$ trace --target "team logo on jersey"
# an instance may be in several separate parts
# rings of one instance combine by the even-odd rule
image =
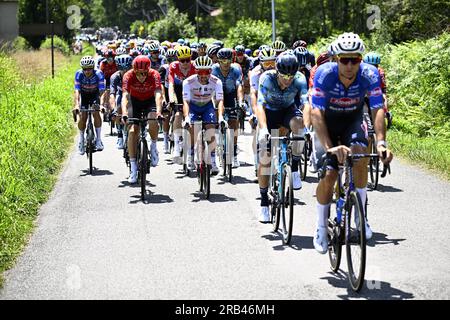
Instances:
[[[377,97],[382,95],[382,89],[379,87],[376,88],[368,92],[368,96],[371,97]]]
[[[360,102],[360,98],[359,97],[355,98],[344,97],[340,98],[332,98],[330,99],[330,103],[336,105],[343,107],[350,107],[356,105]]]
[[[312,92],[312,96],[316,97],[321,98],[325,97],[325,94],[320,88],[314,87]]]
[[[370,84],[372,85],[378,82],[379,81],[379,77],[378,75],[372,68],[368,67],[364,67],[361,74],[362,74],[363,77],[369,80]]]

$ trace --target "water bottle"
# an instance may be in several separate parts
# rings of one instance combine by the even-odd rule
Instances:
[[[341,197],[340,196],[336,203],[336,207],[337,219],[338,224],[342,223],[341,222],[342,214],[342,210],[344,203],[344,199]]]

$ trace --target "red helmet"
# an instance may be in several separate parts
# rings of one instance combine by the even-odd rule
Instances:
[[[317,62],[316,62],[318,66],[319,66],[329,61],[330,56],[329,55],[328,51],[324,51],[326,52],[322,52],[317,59]]]
[[[139,56],[137,56],[133,61],[133,69],[136,71],[145,71],[149,69],[150,67],[151,62],[149,58],[147,56],[141,55]]]
[[[103,52],[103,56],[106,58],[114,58],[115,56],[115,51],[112,49],[107,49]]]

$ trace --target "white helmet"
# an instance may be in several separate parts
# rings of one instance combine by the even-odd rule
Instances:
[[[196,58],[194,62],[194,67],[199,70],[204,69],[211,69],[213,65],[213,63],[212,59],[207,56],[201,56],[197,58]]]
[[[342,54],[349,54],[353,53],[362,55],[365,49],[364,44],[361,38],[357,34],[353,33],[344,33],[339,35],[337,39],[333,44],[332,48],[334,48],[333,53],[337,55]]]
[[[95,64],[95,62],[92,56],[85,56],[81,58],[80,65],[83,69],[86,68],[94,68]]]

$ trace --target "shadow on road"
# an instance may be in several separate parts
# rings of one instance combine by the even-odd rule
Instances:
[[[306,176],[304,180],[302,180],[302,182],[313,183],[318,183],[319,181],[318,176],[317,178],[317,174],[309,173],[307,174],[310,174]],[[312,176],[313,175],[315,176]]]
[[[160,194],[152,193],[151,191],[147,190],[144,201],[142,202],[139,194],[131,197],[136,200],[130,200],[129,204],[136,204],[141,202],[145,204],[160,204],[171,203],[175,201],[169,196]]]
[[[108,170],[100,170],[95,167],[94,166],[92,176],[100,176],[113,175],[114,173]],[[80,178],[82,176],[90,176],[89,169],[84,169],[86,170],[82,170],[83,174],[80,174]]]
[[[413,299],[414,295],[396,288],[393,288],[390,283],[376,280],[366,280],[364,285],[359,293],[354,292],[350,287],[350,286],[347,274],[340,269],[338,273],[328,272],[329,276],[320,278],[328,281],[328,283],[334,287],[347,289],[347,293],[342,295],[338,295],[339,299],[348,300],[353,298],[357,299],[376,300],[398,300]]]
[[[379,245],[390,244],[397,245],[401,244],[399,243],[406,240],[407,239],[389,239],[387,234],[380,233],[376,233],[374,232],[371,239],[367,241],[367,246],[372,247]]]
[[[377,189],[374,191],[385,192],[403,192],[403,190],[401,189],[396,188],[392,186],[388,186],[380,184],[378,184]]]
[[[232,180],[231,184],[254,184],[254,181],[241,176],[232,176]],[[223,185],[229,183],[228,178],[228,177],[223,176],[220,172],[218,179],[219,182],[218,183],[219,185]]]
[[[213,203],[218,202],[222,202],[237,201],[237,199],[232,197],[229,197],[225,195],[221,194],[215,194],[211,193],[209,197],[209,199],[205,199],[203,193],[202,193],[199,191],[198,191],[194,193],[190,193],[197,199],[193,199],[191,202],[209,201],[209,202]]]
[[[127,187],[140,189],[140,184],[138,183],[134,184],[130,184],[127,180],[122,180],[124,181],[121,181],[119,186],[117,187],[122,188]],[[157,186],[153,184],[148,181],[146,183],[147,188],[148,187],[154,187]]]
[[[280,243],[278,245],[274,245],[273,248],[276,251],[282,251],[290,248],[296,250],[310,249],[314,249],[313,242],[313,237],[311,236],[306,236],[292,235],[291,240],[289,245],[284,245],[282,242],[282,237],[280,233],[276,232],[277,233],[273,232],[270,234],[268,234],[261,237],[263,238],[270,241],[276,241]]]

